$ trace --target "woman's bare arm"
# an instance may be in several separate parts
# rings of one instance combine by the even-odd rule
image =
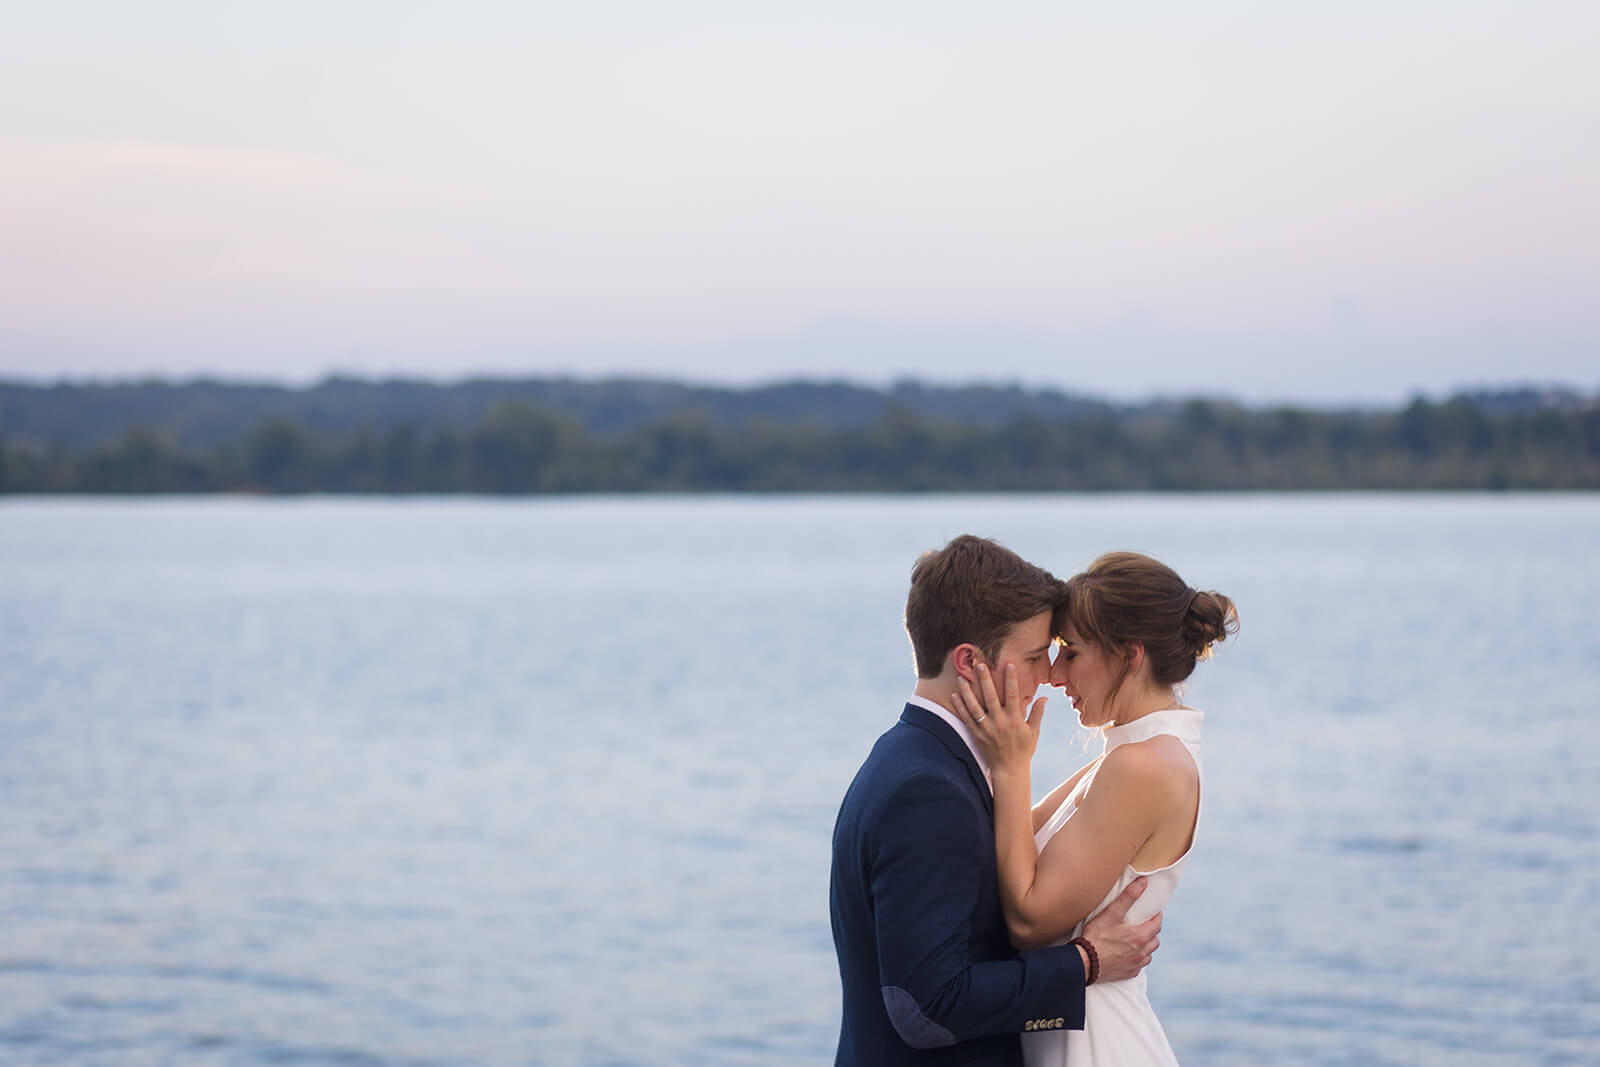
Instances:
[[[1045,700],[1035,702],[1030,716],[1024,716],[1014,670],[1007,666],[1006,700],[998,698],[986,668],[978,667],[982,701],[962,679],[953,700],[956,712],[965,720],[989,762],[994,785],[996,848],[1001,899],[1013,943],[1023,949],[1045,946],[1065,935],[1100,902],[1125,867],[1160,824],[1172,804],[1172,790],[1164,755],[1146,745],[1121,746],[1108,754],[1073,816],[1052,839],[1041,856],[1035,845],[1029,795],[1031,788],[1029,765],[1037,740]]]
[[[1174,797],[1164,756],[1147,745],[1124,745],[1109,753],[1071,818],[1052,837],[1033,865],[1031,882],[1022,881],[1028,873],[1020,862],[1001,869],[1002,899],[1013,940],[1019,947],[1028,948],[1049,944],[1067,934],[1099,904],[1134,857],[1168,817]]]

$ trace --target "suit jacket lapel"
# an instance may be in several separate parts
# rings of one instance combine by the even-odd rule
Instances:
[[[908,703],[902,713],[901,722],[928,731],[941,741],[946,749],[965,766],[989,814],[993,816],[993,799],[990,787],[974,755],[962,739],[949,724],[924,708]]]

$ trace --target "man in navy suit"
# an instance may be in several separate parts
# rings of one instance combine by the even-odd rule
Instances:
[[[1021,1064],[1020,1033],[1037,1029],[1082,1028],[1089,953],[1075,944],[1020,953],[1009,942],[999,899],[989,776],[966,727],[946,706],[959,675],[977,687],[976,668],[982,662],[998,677],[1005,664],[1014,662],[1024,695],[1049,681],[1052,611],[1062,598],[1063,583],[992,541],[964,535],[918,559],[904,617],[920,677],[898,723],[881,736],[847,791],[834,830],[830,895],[832,926],[843,986],[843,1017],[835,1065]],[[1134,928],[1122,919],[1144,885],[1141,878],[1086,928],[1102,982],[1134,977],[1156,948],[1160,916]]]

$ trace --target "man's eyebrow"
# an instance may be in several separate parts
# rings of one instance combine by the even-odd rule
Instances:
[[[1054,642],[1053,638],[1052,641],[1031,651],[1029,654],[1032,655],[1042,653],[1048,651],[1048,650]]]

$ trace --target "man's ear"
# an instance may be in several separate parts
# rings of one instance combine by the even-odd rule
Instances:
[[[973,644],[967,643],[956,646],[952,653],[953,661],[958,675],[966,679],[973,685],[978,685],[976,670],[977,666],[985,661],[980,651]]]

